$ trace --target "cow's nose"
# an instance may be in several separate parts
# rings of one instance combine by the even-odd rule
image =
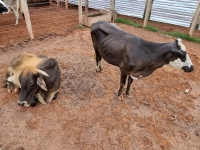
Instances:
[[[189,66],[191,67],[185,66],[181,68],[186,72],[192,72],[194,70],[194,66],[193,65]]]
[[[18,101],[18,105],[20,106],[24,106],[25,102]]]

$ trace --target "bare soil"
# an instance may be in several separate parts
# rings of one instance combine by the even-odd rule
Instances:
[[[90,28],[75,30],[63,35],[45,35],[32,41],[27,40],[13,43],[6,46],[2,45],[0,52],[0,82],[3,86],[4,77],[7,67],[10,61],[21,53],[25,51],[37,54],[43,54],[58,60],[61,70],[62,84],[58,98],[47,105],[43,105],[38,103],[36,107],[32,108],[21,107],[17,105],[18,95],[14,93],[8,94],[6,88],[0,87],[0,149],[7,150],[91,150],[142,150],[158,150],[162,149],[177,150],[200,150],[200,50],[200,45],[191,42],[183,41],[192,60],[195,66],[195,71],[191,73],[186,73],[181,70],[175,70],[167,66],[162,67],[149,76],[136,81],[132,84],[131,91],[133,98],[129,98],[124,95],[124,100],[120,101],[117,97],[117,91],[119,87],[119,69],[103,61],[104,70],[97,75],[95,68],[94,52],[90,35]],[[118,24],[123,30],[136,35],[153,42],[171,42],[176,39],[166,36],[122,24]],[[185,93],[186,88],[189,92]]]

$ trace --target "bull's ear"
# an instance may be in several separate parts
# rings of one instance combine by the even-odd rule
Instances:
[[[186,52],[182,50],[178,50],[175,49],[171,50],[172,54],[176,55],[178,58],[182,59],[186,59]]]
[[[41,77],[43,76],[39,76],[37,79],[37,83],[43,90],[48,91],[47,88],[46,84],[43,78]]]

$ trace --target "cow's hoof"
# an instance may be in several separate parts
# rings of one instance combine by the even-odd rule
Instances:
[[[7,89],[8,93],[12,93],[12,90],[11,89]]]
[[[16,93],[20,93],[20,88],[16,87],[14,89],[15,94]]]
[[[131,93],[128,93],[126,94],[129,99],[132,99],[133,97]]]
[[[96,66],[96,72],[100,72],[101,68],[100,70],[100,67]]]
[[[121,101],[123,100],[123,96],[121,94],[119,97],[118,95],[118,100]]]

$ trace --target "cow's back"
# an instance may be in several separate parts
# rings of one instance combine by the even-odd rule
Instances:
[[[99,22],[93,24],[91,28],[91,34],[95,51],[99,50],[98,51],[98,52],[102,57],[104,60],[111,64],[116,66],[120,66],[122,62],[123,62],[126,55],[127,51],[131,51],[130,50],[133,46],[137,46],[137,44],[140,40],[141,39],[137,37],[127,33],[116,26],[112,24],[103,21],[99,21]],[[131,42],[133,41],[137,41],[135,43]]]

